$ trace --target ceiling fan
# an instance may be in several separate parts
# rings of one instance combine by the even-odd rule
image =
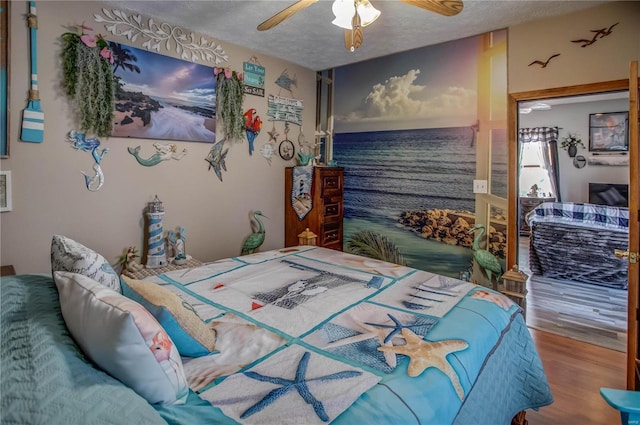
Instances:
[[[352,51],[361,46],[363,39],[363,28],[373,22],[380,16],[380,12],[372,6],[369,0],[334,0],[332,7],[335,18],[332,23],[344,29],[345,49]],[[454,16],[464,9],[462,0],[399,0],[405,3],[415,6],[446,16]],[[262,31],[271,29],[293,15],[317,2],[319,0],[299,0],[258,25],[257,30]]]

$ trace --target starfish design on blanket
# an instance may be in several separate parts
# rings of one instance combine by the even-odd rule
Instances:
[[[406,345],[389,347],[387,346],[382,346],[377,349],[380,351],[406,355],[410,357],[410,360],[407,373],[409,377],[414,377],[418,376],[427,369],[431,367],[435,367],[448,376],[457,394],[461,400],[464,398],[464,391],[462,387],[458,376],[446,357],[450,353],[463,350],[468,347],[468,343],[462,340],[448,340],[432,342],[426,341],[407,328],[402,328],[402,335],[406,341]]]
[[[243,419],[252,415],[264,409],[290,391],[295,389],[306,403],[310,404],[319,418],[324,422],[328,422],[330,418],[327,414],[321,401],[317,400],[311,392],[308,386],[309,382],[317,381],[324,382],[332,380],[346,379],[362,375],[362,372],[356,371],[343,371],[319,377],[308,379],[306,377],[310,354],[309,352],[305,352],[298,364],[294,380],[284,378],[267,376],[251,371],[244,372],[245,376],[259,381],[272,383],[281,386],[271,391],[258,402],[250,407],[239,417]]]
[[[383,341],[384,345],[385,345],[392,340],[394,336],[395,336],[403,330],[401,329],[409,329],[413,330],[424,325],[420,324],[408,325],[404,325],[397,319],[391,314],[386,314],[394,323],[394,325],[380,324],[365,322],[368,326],[369,325],[373,326],[377,328],[384,328],[391,329],[391,332],[385,337]]]

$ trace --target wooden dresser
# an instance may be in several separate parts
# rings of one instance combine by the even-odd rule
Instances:
[[[314,166],[312,193],[312,210],[300,221],[291,204],[291,199],[293,167],[286,167],[285,172],[285,246],[299,246],[298,235],[308,228],[318,236],[316,245],[341,251],[343,247],[343,184],[344,169],[339,167]]]

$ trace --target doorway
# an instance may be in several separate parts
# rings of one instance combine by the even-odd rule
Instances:
[[[510,95],[509,116],[510,128],[535,127],[539,126],[558,127],[558,140],[572,133],[579,133],[585,146],[577,152],[585,161],[585,165],[569,157],[567,152],[558,146],[558,157],[559,177],[558,198],[564,202],[588,202],[589,182],[615,180],[628,181],[628,167],[617,167],[595,166],[588,162],[593,155],[589,150],[589,113],[628,110],[628,80],[608,83],[515,94]],[[541,321],[559,325],[560,331],[570,330],[575,334],[567,336],[602,345],[612,343],[615,350],[626,351],[626,291],[603,289],[601,294],[592,293],[593,285],[578,286],[573,288],[574,294],[568,294],[568,299],[576,298],[578,304],[573,306],[561,303],[559,294],[543,293],[541,304],[557,309],[551,316],[547,312],[540,317],[535,317],[535,305],[536,295],[530,293],[527,322]],[[510,179],[510,194],[509,223],[516,223],[509,231],[509,253],[517,252],[518,257],[509,260],[509,264],[518,263],[527,274],[531,275],[528,265],[527,251],[529,247],[528,234],[521,235],[522,211],[521,200],[529,186],[521,187],[522,178]],[[604,310],[606,325],[603,330],[590,331],[590,320],[601,320],[591,314],[599,310],[588,306],[591,299],[614,298],[612,315]],[[510,149],[510,164],[519,164],[516,149]],[[510,133],[510,146],[518,146],[517,130]],[[516,165],[512,175],[520,176],[520,168]],[[596,109],[585,113],[591,103]],[[605,342],[600,344],[597,339],[604,335]],[[545,190],[547,198],[557,197]],[[559,118],[566,115],[570,117],[564,120]],[[529,108],[533,105],[540,109]]]

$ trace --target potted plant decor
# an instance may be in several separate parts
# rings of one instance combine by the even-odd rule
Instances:
[[[237,141],[242,139],[244,135],[244,119],[243,114],[244,86],[242,73],[238,73],[227,68],[214,67],[214,73],[216,80],[216,113],[218,118],[223,126],[223,134],[225,139],[229,141]]]
[[[561,148],[567,150],[568,154],[572,158],[576,156],[577,152],[577,145],[579,145],[583,148],[585,147],[581,139],[577,133],[569,133],[568,136],[562,138],[561,143]]]
[[[63,87],[68,97],[75,102],[81,131],[93,133],[100,137],[109,136],[112,129],[115,93],[114,95],[115,81],[112,66],[114,59],[108,44],[101,35],[85,34],[84,31],[92,29],[81,25],[81,34],[69,32],[62,34],[63,46],[62,50],[63,72]]]

